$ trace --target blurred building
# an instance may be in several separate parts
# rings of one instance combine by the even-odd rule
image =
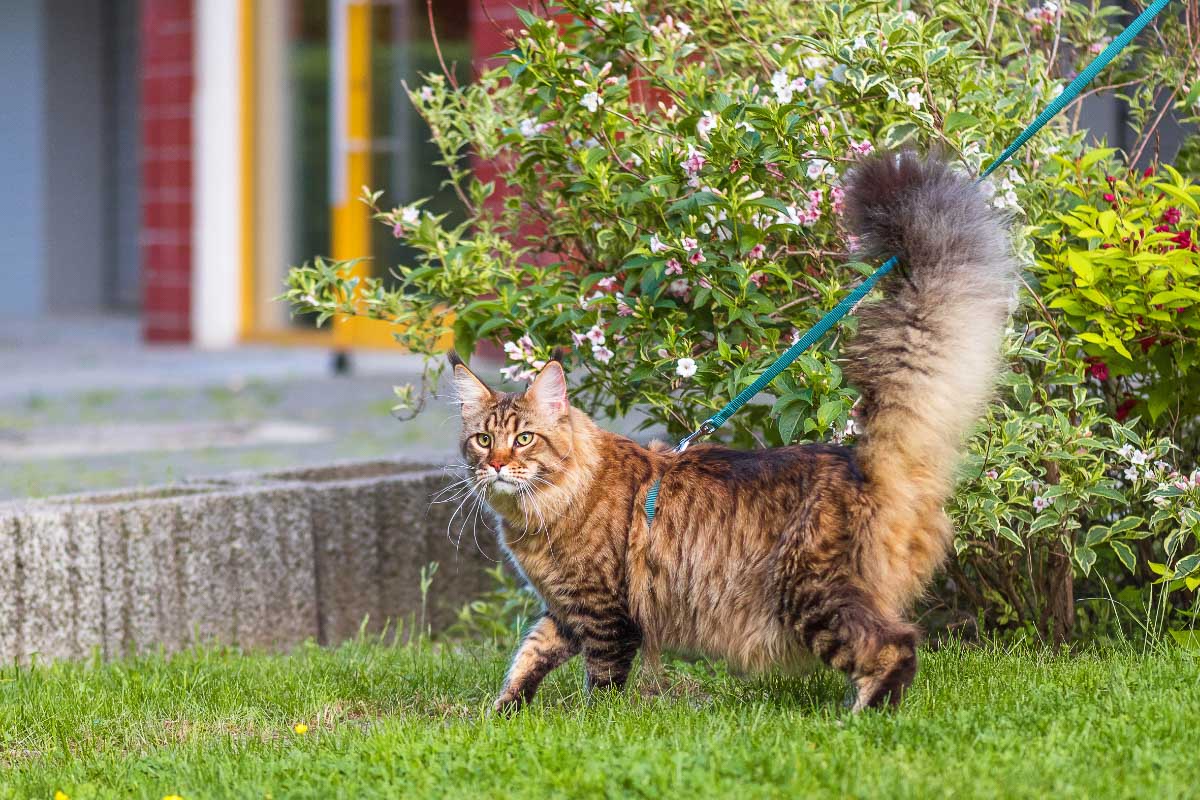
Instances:
[[[390,342],[387,332],[365,325],[317,331],[276,302],[287,267],[320,254],[342,257],[374,256],[374,264],[393,264],[405,257],[402,246],[355,200],[363,184],[386,189],[393,204],[433,194],[433,208],[454,206],[438,192],[441,175],[423,123],[405,96],[404,84],[420,87],[420,74],[440,71],[423,0],[0,0],[0,276],[0,313],[9,318],[118,313],[138,314],[145,339],[221,346],[248,340],[336,343],[340,347]],[[475,60],[505,49],[501,29],[519,26],[507,0],[436,0],[431,4],[443,57],[462,80],[470,80]]]
[[[438,190],[442,177],[425,128],[405,96],[404,84],[418,86],[420,74],[440,71],[427,15],[433,13],[444,61],[467,81],[476,62],[505,48],[501,30],[520,27],[511,0],[246,0],[0,0],[0,278],[0,313],[8,318],[121,312],[139,314],[145,339],[222,346],[242,341],[328,342],[340,348],[391,342],[383,326],[343,324],[319,332],[275,301],[287,268],[319,254],[342,258],[373,256],[372,271],[405,259],[403,247],[355,200],[363,184],[387,190],[390,204],[433,195],[432,211],[453,211],[455,203]],[[1085,114],[1092,132],[1119,146],[1130,136],[1119,106],[1112,98],[1093,98]]]

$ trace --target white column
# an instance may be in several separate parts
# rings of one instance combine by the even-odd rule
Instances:
[[[238,341],[241,324],[241,178],[242,174],[240,112],[241,67],[240,0],[197,0],[196,7],[193,177],[194,206],[191,321],[194,343],[200,347],[215,348],[231,346]]]

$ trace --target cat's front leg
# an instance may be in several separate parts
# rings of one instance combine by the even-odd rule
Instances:
[[[611,687],[620,690],[625,684],[642,639],[640,631],[629,619],[621,618],[580,626],[580,635],[583,641],[583,650],[588,692]]]
[[[549,613],[545,613],[533,625],[519,647],[510,666],[501,694],[494,703],[494,710],[500,712],[512,712],[531,700],[543,679],[553,670],[581,651],[581,642],[568,628],[557,621]]]

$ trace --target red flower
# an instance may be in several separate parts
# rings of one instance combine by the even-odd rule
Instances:
[[[1143,177],[1148,178],[1154,175],[1154,167],[1147,167],[1143,173]]]
[[[1165,223],[1173,225],[1179,223],[1181,219],[1181,212],[1179,208],[1173,206],[1168,208],[1164,211],[1162,219]]]
[[[1127,397],[1117,408],[1114,415],[1118,421],[1123,421],[1127,418],[1137,402],[1136,398],[1132,397]]]
[[[1115,203],[1117,198],[1114,194],[1110,193],[1105,193],[1103,196],[1103,200],[1110,203]]]
[[[735,173],[740,169],[741,165],[740,159],[735,158],[731,163],[729,169],[730,174]]]
[[[1143,353],[1147,352],[1153,344],[1154,344],[1158,341],[1158,337],[1155,335],[1151,335],[1138,340]]]
[[[1190,230],[1183,230],[1172,237],[1172,241],[1176,244],[1177,249],[1187,249],[1193,246],[1191,238],[1191,234]]]
[[[1109,375],[1109,369],[1106,363],[1098,358],[1094,358],[1089,359],[1090,363],[1087,369],[1088,374],[1100,381],[1104,381],[1108,379]]]
[[[1162,224],[1155,226],[1154,231],[1159,233],[1170,232],[1171,229],[1169,225]]]
[[[1116,183],[1116,179],[1113,175],[1106,175],[1105,179],[1107,183],[1111,185]]]

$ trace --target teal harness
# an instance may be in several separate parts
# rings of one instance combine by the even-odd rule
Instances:
[[[797,358],[820,339],[867,295],[879,280],[898,264],[898,257],[892,255],[771,364],[758,378],[694,431],[679,441],[672,452],[683,452],[693,442],[714,432],[756,395],[765,388]],[[977,184],[986,179],[1011,157],[1054,117],[1079,96],[1081,92],[1172,0],[1155,0],[1136,18],[1093,60],[1052,101],[983,172],[977,180]],[[649,525],[653,523],[661,481],[661,476],[648,491],[644,507]]]

